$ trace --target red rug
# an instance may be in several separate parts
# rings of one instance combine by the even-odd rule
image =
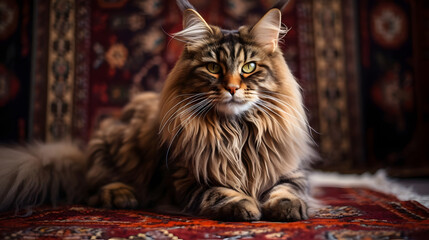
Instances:
[[[24,217],[14,216],[14,212],[0,214],[0,239],[7,239],[247,239],[251,238],[260,239],[428,239],[429,233],[429,210],[416,201],[400,201],[396,197],[364,188],[344,188],[323,187],[315,189],[314,196],[327,206],[317,212],[316,216],[308,220],[288,223],[256,222],[249,223],[243,222],[222,222],[199,218],[161,215],[143,211],[129,210],[110,210],[91,208],[83,206],[64,206],[56,208],[41,207],[34,210],[32,215]]]

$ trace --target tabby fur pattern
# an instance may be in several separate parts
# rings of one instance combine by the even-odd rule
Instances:
[[[278,44],[280,39],[286,32],[281,25],[281,9],[288,1],[281,1],[254,25],[241,27],[237,30],[225,30],[216,26],[208,25],[188,1],[178,0],[178,5],[183,13],[183,30],[173,35],[175,39],[184,42],[184,51],[169,75],[161,94],[143,93],[137,96],[124,108],[120,119],[107,119],[102,122],[90,141],[85,153],[85,161],[77,163],[76,177],[81,178],[80,172],[86,172],[85,187],[73,191],[73,196],[80,191],[81,197],[72,197],[72,201],[81,200],[91,205],[109,208],[137,208],[165,210],[165,206],[173,206],[183,213],[223,220],[238,221],[270,220],[275,221],[293,221],[307,219],[309,198],[307,194],[306,168],[315,155],[299,86],[287,65]],[[0,174],[0,178],[4,184],[0,184],[0,192],[9,197],[0,203],[0,210],[6,210],[14,206],[21,207],[32,203],[24,201],[27,191],[34,195],[34,191],[28,191],[31,184],[17,177],[21,172],[8,161],[7,171],[17,174]],[[36,154],[20,149],[33,159],[43,159],[43,154]],[[62,162],[64,158],[41,164],[42,168]],[[4,153],[12,150],[1,149],[0,154],[2,164],[7,157]],[[44,193],[35,204],[45,199],[46,189],[41,189]]]

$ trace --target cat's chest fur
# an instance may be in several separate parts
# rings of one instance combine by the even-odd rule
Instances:
[[[203,119],[198,119],[183,126],[170,147],[172,161],[179,167],[187,169],[199,183],[214,186],[225,186],[258,198],[266,190],[276,182],[286,173],[296,169],[298,165],[294,159],[288,159],[288,144],[285,143],[286,138],[277,136],[283,136],[287,134],[279,134],[278,131],[285,131],[278,127],[274,127],[273,119],[255,112],[229,119],[214,114]]]

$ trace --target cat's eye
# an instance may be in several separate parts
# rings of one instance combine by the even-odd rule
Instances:
[[[210,63],[208,63],[206,67],[209,72],[213,74],[216,74],[220,73],[221,69],[220,65],[216,63],[212,62]]]
[[[243,64],[242,71],[243,72],[247,74],[252,73],[254,70],[255,72],[256,67],[256,63],[254,62],[248,62],[250,63],[246,63],[244,66]]]

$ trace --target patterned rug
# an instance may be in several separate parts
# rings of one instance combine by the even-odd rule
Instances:
[[[0,214],[0,239],[131,239],[286,239],[426,239],[429,234],[429,210],[416,201],[400,201],[395,196],[386,194],[365,188],[317,187],[312,194],[325,205],[315,216],[308,220],[288,223],[262,222],[224,222],[192,217],[161,215],[144,211],[132,210],[107,210],[74,205],[54,208],[42,207],[35,209],[31,216],[17,216],[12,212]]]

